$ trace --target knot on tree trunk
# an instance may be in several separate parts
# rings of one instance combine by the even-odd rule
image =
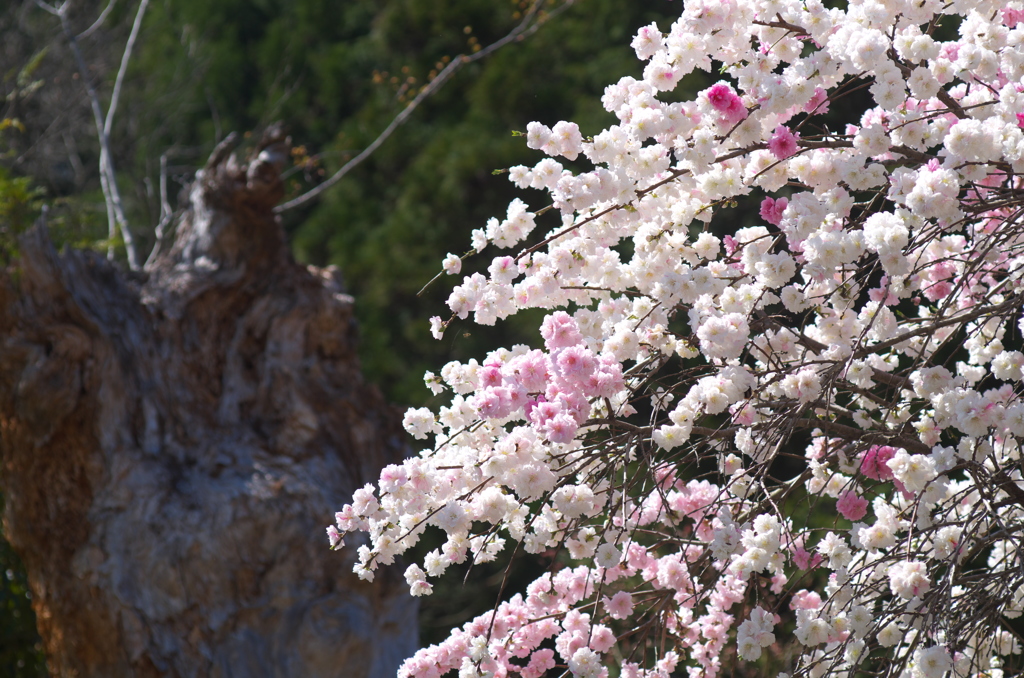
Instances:
[[[127,275],[93,251],[55,251],[43,226],[25,234],[16,268],[0,274],[0,450],[7,536],[26,564],[51,669],[58,676],[385,676],[415,649],[415,608],[402,583],[385,572],[371,587],[351,576],[352,556],[329,552],[324,531],[335,507],[405,453],[398,417],[359,371],[352,304],[334,271],[309,268],[293,262],[272,208],[283,195],[280,173],[288,159],[288,141],[279,126],[271,129],[243,162],[232,153],[233,140],[218,147],[191,187],[189,208],[179,220],[172,245],[152,259],[143,275]]]

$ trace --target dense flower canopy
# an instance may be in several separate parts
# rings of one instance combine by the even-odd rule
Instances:
[[[512,545],[531,554],[564,547],[569,558],[493,610],[405,662],[403,676],[561,676],[650,676],[731,674],[728,662],[761,662],[765,648],[786,647],[783,670],[792,675],[998,675],[1021,650],[1013,622],[1024,610],[1023,354],[1024,248],[1024,5],[991,0],[864,1],[833,9],[815,0],[688,0],[672,27],[645,26],[632,41],[645,73],[608,86],[602,103],[620,122],[587,139],[573,123],[529,124],[525,141],[548,156],[533,166],[510,169],[515,185],[549,192],[552,216],[540,216],[519,200],[473,235],[474,252],[506,247],[484,274],[467,275],[449,297],[452,319],[433,322],[436,336],[458,317],[488,326],[525,308],[548,309],[535,348],[518,345],[426,375],[431,389],[452,392],[450,405],[407,412],[406,428],[430,446],[357,492],[328,531],[333,545],[361,542],[350,532],[365,531],[355,571],[366,579],[414,545],[426,529],[444,530],[445,544],[404,573],[414,595],[430,594],[434,578],[456,563],[491,561]],[[722,79],[686,102],[671,96],[694,68],[721,74]],[[744,200],[759,206],[760,225],[730,229],[730,209]],[[556,158],[589,162],[595,169],[574,174]],[[857,110],[846,102],[866,88],[872,103]],[[459,275],[463,261],[450,254],[443,269]],[[823,123],[847,111],[843,130]]]

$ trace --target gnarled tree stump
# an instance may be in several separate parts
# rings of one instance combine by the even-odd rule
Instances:
[[[279,176],[288,152],[286,139],[274,129],[245,163],[220,148],[197,176],[172,245],[138,274],[127,274],[92,251],[55,252],[43,227],[24,236],[16,269],[0,274],[0,448],[5,533],[25,563],[52,674],[62,676],[376,677],[390,675],[416,646],[416,609],[399,577],[383,571],[373,585],[354,580],[351,558],[328,551],[324,527],[354,489],[375,478],[380,467],[403,457],[401,427],[377,390],[363,381],[356,357],[352,303],[331,271],[303,267],[292,260],[271,209],[284,193]]]

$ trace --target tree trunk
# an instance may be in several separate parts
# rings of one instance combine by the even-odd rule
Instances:
[[[24,236],[17,268],[0,274],[0,446],[5,534],[25,563],[51,671],[54,676],[349,676],[389,676],[416,647],[416,609],[398,575],[381,571],[373,585],[354,580],[351,554],[329,552],[324,528],[352,491],[377,477],[380,466],[402,459],[401,427],[377,390],[364,382],[358,367],[352,304],[333,271],[301,267],[291,259],[271,208],[284,194],[279,174],[288,156],[287,139],[273,129],[245,163],[220,146],[191,188],[190,207],[178,224],[174,242],[139,274],[127,274],[94,252],[69,250],[58,256],[42,226]]]

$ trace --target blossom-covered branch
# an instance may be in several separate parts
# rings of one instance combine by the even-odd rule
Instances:
[[[521,592],[406,662],[402,676],[595,676],[655,677],[732,675],[731,662],[760,662],[759,673],[802,675],[981,676],[1020,671],[1017,619],[1024,611],[1024,479],[1021,474],[1024,269],[1024,5],[984,0],[908,3],[857,1],[840,10],[813,0],[694,0],[671,27],[646,26],[632,42],[645,74],[608,86],[602,102],[619,122],[589,139],[571,122],[529,124],[526,143],[546,156],[533,166],[510,169],[513,183],[549,193],[552,216],[539,216],[519,200],[473,235],[473,250],[510,249],[454,288],[448,302],[453,317],[434,321],[435,336],[458,318],[489,326],[524,309],[547,309],[536,345],[507,347],[425,377],[434,392],[452,391],[447,407],[409,411],[405,427],[429,446],[357,493],[328,530],[332,544],[358,547],[357,573],[366,579],[412,547],[427,528],[443,531],[445,544],[405,570],[413,594],[431,593],[430,579],[465,561],[493,561],[511,540],[529,554],[564,548],[565,560]],[[684,102],[684,78],[698,68],[725,76]],[[758,221],[736,224],[735,205],[754,206]],[[594,169],[575,174],[556,158],[588,161]],[[461,259],[450,254],[443,269],[460,274]]]

